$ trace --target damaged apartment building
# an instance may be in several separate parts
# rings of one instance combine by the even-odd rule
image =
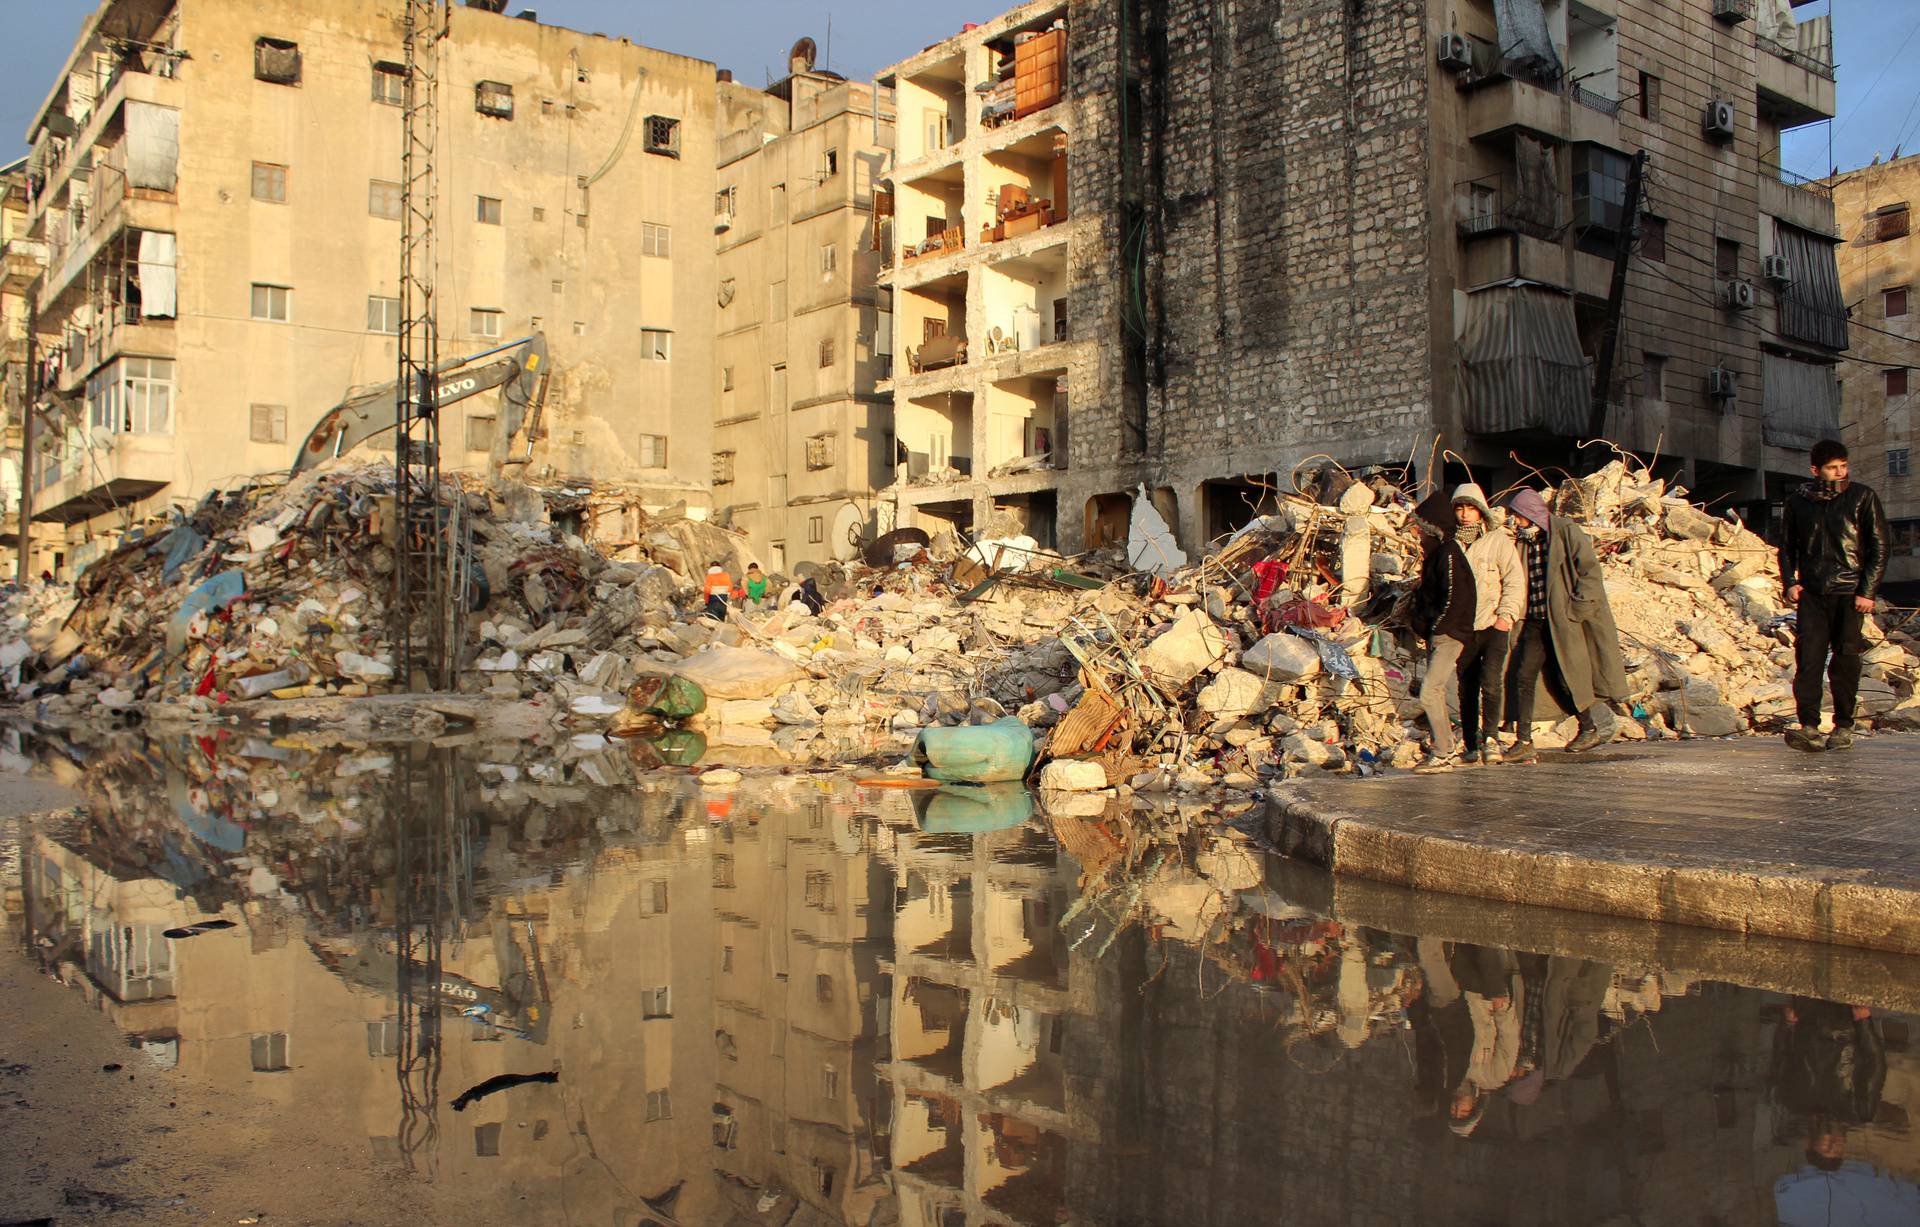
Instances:
[[[1804,474],[1804,447],[1837,428],[1835,365],[1848,344],[1831,195],[1780,171],[1781,132],[1834,115],[1830,19],[1797,20],[1789,0],[1380,0],[1365,5],[1071,0],[1024,5],[886,69],[879,82],[896,92],[899,149],[878,211],[891,229],[880,295],[893,350],[895,483],[882,495],[902,524],[1029,535],[1068,552],[1124,540],[1134,499],[1148,496],[1190,548],[1249,521],[1312,460],[1472,471],[1498,487],[1530,466],[1586,464],[1579,442],[1599,434],[1648,456],[1703,497],[1758,515]],[[1627,207],[1637,154],[1645,154],[1637,211]]]
[[[131,525],[223,486],[287,470],[308,430],[335,404],[395,379],[399,319],[404,69],[402,0],[108,0],[89,18],[29,132],[27,237],[45,248],[46,271],[29,290],[37,316],[42,411],[34,464],[35,516],[66,532],[66,563],[81,566]],[[436,304],[442,362],[544,334],[552,375],[533,439],[513,443],[532,476],[592,477],[629,483],[641,504],[704,503],[712,455],[714,66],[703,61],[503,15],[491,4],[451,8],[447,37],[436,45],[439,92]],[[482,469],[495,443],[495,394],[481,395],[442,415],[442,464]]]
[[[716,516],[746,533],[761,565],[777,571],[798,563],[853,557],[856,537],[872,535],[875,490],[892,480],[884,442],[889,418],[886,399],[876,392],[888,357],[879,343],[875,285],[881,257],[874,235],[874,186],[893,155],[893,101],[887,92],[815,67],[815,44],[803,38],[791,49],[788,76],[763,89],[732,82],[724,72],[718,86],[719,136],[713,214],[717,268],[712,497]]]

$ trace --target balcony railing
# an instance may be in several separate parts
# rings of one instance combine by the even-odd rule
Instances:
[[[1549,241],[1556,241],[1570,221],[1566,202],[1557,188],[1550,193],[1522,193],[1517,175],[1496,175],[1456,185],[1459,233],[1466,238],[1503,233],[1518,233]]]
[[[1577,103],[1602,114],[1612,117],[1617,117],[1620,111],[1621,103],[1619,99],[1607,97],[1582,85],[1576,84],[1571,87],[1571,98]]]

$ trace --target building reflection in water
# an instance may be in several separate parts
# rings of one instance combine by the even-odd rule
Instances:
[[[1822,1001],[1814,983],[1735,987],[1698,960],[1612,957],[1542,930],[1536,944],[1398,922],[1290,866],[1267,865],[1225,890],[1174,868],[1138,892],[1143,923],[1114,933],[1075,913],[1083,871],[1023,801],[1001,824],[949,821],[924,798],[787,776],[704,793],[689,776],[634,770],[616,751],[533,765],[504,752],[314,751],[244,741],[96,749],[85,762],[86,815],[29,830],[20,849],[19,920],[33,955],[95,1001],[146,1060],[316,1118],[418,1178],[522,1199],[538,1221],[675,1224],[780,1221],[870,1225],[1436,1222],[1791,1221],[1818,1196],[1881,1210],[1919,1209],[1920,1142],[1909,1131],[1920,1075],[1909,1041],[1920,980],[1892,964],[1856,1002]],[[490,1079],[551,1072],[474,1098]]]

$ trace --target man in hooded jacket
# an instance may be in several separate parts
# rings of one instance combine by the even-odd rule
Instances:
[[[1528,605],[1516,648],[1514,714],[1519,738],[1510,759],[1533,762],[1532,725],[1540,690],[1550,677],[1556,679],[1578,717],[1579,731],[1566,749],[1577,754],[1610,739],[1601,724],[1607,700],[1622,701],[1630,696],[1624,663],[1598,557],[1589,537],[1565,515],[1552,515],[1540,493],[1524,488],[1509,502],[1529,578]]]

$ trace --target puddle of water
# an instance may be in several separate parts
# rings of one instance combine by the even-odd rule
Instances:
[[[908,1225],[1251,1222],[1888,1222],[1920,1219],[1918,977],[1911,961],[1394,892],[1239,853],[1200,863],[1214,885],[1167,859],[1150,884],[1081,903],[1082,858],[1102,856],[1099,822],[1046,817],[1019,791],[921,793],[770,774],[723,791],[615,748],[563,756],[521,747],[303,749],[295,743],[185,740],[51,748],[90,800],[75,820],[0,827],[15,934],[28,953],[88,996],[144,1062],[201,1083],[299,1105],[349,1146],[432,1184],[496,1190],[521,1221],[670,1225],[738,1221]]]

